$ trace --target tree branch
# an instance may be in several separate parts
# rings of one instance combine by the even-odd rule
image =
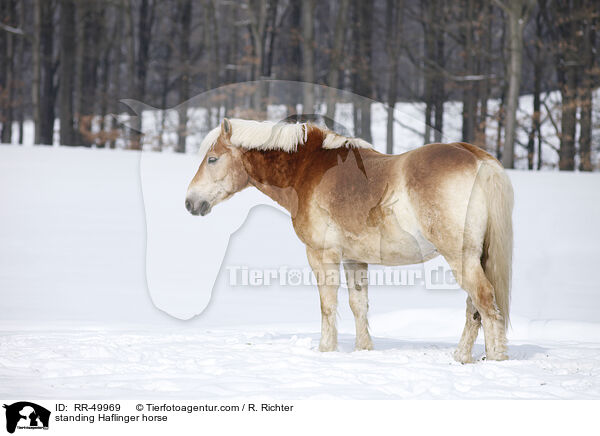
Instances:
[[[7,32],[26,37],[28,36],[22,29],[10,26],[1,22],[0,23],[0,29],[7,31]]]

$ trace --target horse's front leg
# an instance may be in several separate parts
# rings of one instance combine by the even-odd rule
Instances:
[[[370,350],[373,348],[369,330],[367,317],[368,307],[368,264],[350,261],[345,261],[344,266],[349,294],[349,300],[350,306],[355,318],[356,332],[356,337],[355,350]]]
[[[329,351],[335,351],[337,348],[337,330],[336,326],[337,304],[337,293],[340,281],[339,273],[340,259],[337,253],[327,250],[314,250],[307,247],[307,252],[308,260],[317,280],[320,296],[320,302],[322,318],[321,329],[321,337],[319,350],[324,352]]]

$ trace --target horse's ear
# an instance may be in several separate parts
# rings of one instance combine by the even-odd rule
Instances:
[[[226,118],[224,118],[221,124],[221,135],[226,138],[228,139],[230,138],[232,133],[232,129],[231,122]]]

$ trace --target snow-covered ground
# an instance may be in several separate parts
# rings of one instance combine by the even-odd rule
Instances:
[[[177,202],[186,226],[209,227],[213,239],[205,240],[173,228],[172,238],[183,252],[196,253],[200,260],[217,248],[214,244],[225,244],[224,263],[219,270],[197,261],[198,287],[194,296],[176,286],[148,292],[145,272],[146,220],[153,214],[172,215],[170,208],[145,211],[152,203],[140,174],[150,174],[159,157],[164,180],[189,179],[196,164],[192,156],[65,148],[0,146],[0,398],[159,398],[252,399],[352,398],[357,399],[430,398],[600,398],[600,290],[598,270],[600,231],[600,175],[582,174],[509,172],[515,188],[515,249],[512,328],[509,333],[509,361],[460,365],[450,357],[462,331],[465,293],[461,290],[432,290],[419,286],[371,286],[370,291],[370,317],[375,351],[353,353],[354,327],[345,289],[340,289],[339,321],[340,337],[339,352],[323,354],[317,351],[320,317],[317,291],[310,286],[231,286],[228,266],[307,267],[303,246],[293,233],[288,217],[268,205],[255,207],[230,241],[216,241],[225,215],[237,210],[243,222],[248,202],[266,202],[250,190],[217,207],[207,218],[190,217],[183,209],[184,184]],[[201,276],[218,273],[213,294]],[[478,359],[484,354],[481,336],[474,350]],[[184,318],[201,313],[188,321],[172,318],[167,312]],[[157,263],[158,277],[166,263]]]
[[[519,340],[511,342],[510,360],[505,362],[483,362],[467,365],[458,364],[450,357],[457,338],[407,337],[408,330],[399,331],[397,336],[375,337],[375,351],[352,352],[353,336],[341,334],[340,352],[322,354],[316,350],[319,339],[314,322],[305,324],[238,327],[218,330],[202,328],[161,331],[106,331],[102,330],[3,332],[0,342],[1,398],[35,398],[104,399],[124,398],[279,399],[483,399],[597,399],[600,395],[600,343]],[[423,313],[423,321],[436,317],[455,315],[446,311],[431,310]],[[250,303],[264,303],[265,299],[257,298]],[[400,318],[405,314],[399,310],[395,315]],[[476,351],[481,354],[483,346],[478,345]],[[245,303],[232,300],[232,304]]]

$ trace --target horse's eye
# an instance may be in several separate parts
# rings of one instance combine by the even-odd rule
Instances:
[[[208,159],[208,163],[211,164],[215,163],[218,159],[217,157],[209,157]]]

